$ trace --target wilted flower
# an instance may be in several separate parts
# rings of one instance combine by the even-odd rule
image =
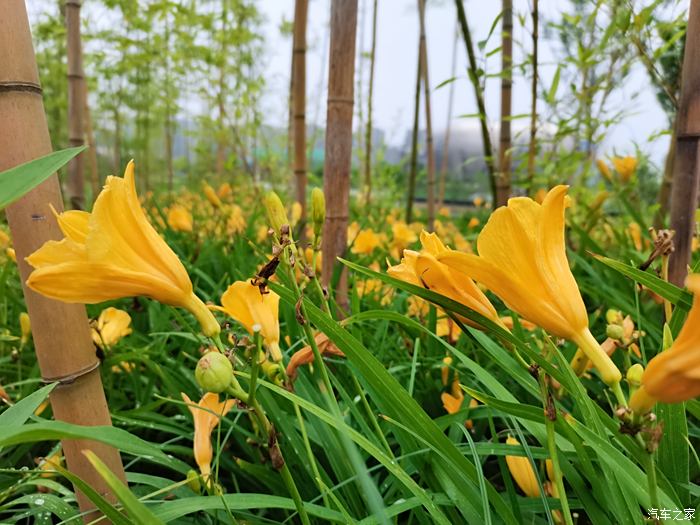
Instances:
[[[576,282],[568,265],[564,235],[566,186],[557,186],[548,193],[541,205],[528,198],[511,198],[506,205],[494,211],[477,240],[478,255],[448,251],[437,256],[438,260],[484,284],[507,304],[509,308],[555,335],[576,342],[594,364],[607,384],[618,384],[622,375],[593,337],[588,328],[588,316]]]
[[[187,403],[194,420],[194,431],[193,450],[195,460],[205,481],[208,481],[211,474],[211,462],[213,458],[213,449],[211,439],[211,434],[218,424],[221,417],[225,416],[236,404],[236,399],[231,399],[224,402],[219,402],[219,395],[208,391],[197,404],[194,404],[186,394],[181,393],[183,400]]]
[[[290,359],[286,369],[286,374],[292,382],[297,377],[297,370],[300,366],[312,363],[314,360],[313,350],[309,344],[303,348],[295,352]],[[323,333],[317,333],[314,338],[317,347],[321,355],[330,355],[340,357],[345,357],[345,354]]]
[[[127,312],[113,307],[108,307],[101,312],[92,329],[92,336],[94,343],[101,347],[110,347],[114,345],[124,337],[132,333],[132,329],[130,328],[131,318]]]
[[[179,259],[148,221],[139,203],[134,180],[134,165],[132,160],[126,169],[124,178],[110,176],[94,205],[93,212],[69,211],[56,216],[65,237],[62,241],[49,241],[26,259],[35,269],[27,280],[27,285],[33,290],[46,296],[66,302],[92,304],[123,297],[146,296],[167,304],[188,309],[199,321],[206,336],[215,336],[220,330],[218,323],[203,302],[194,294],[192,284],[186,271]]]

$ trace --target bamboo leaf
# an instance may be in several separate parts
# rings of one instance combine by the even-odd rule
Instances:
[[[85,150],[86,146],[61,150],[20,165],[0,173],[0,209],[3,209],[23,196],[44,181],[80,153]]]

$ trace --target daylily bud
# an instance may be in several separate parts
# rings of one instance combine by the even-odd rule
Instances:
[[[268,222],[278,235],[283,226],[290,224],[284,207],[278,195],[274,192],[269,192],[264,198],[264,206],[266,211]]]
[[[624,336],[624,329],[621,325],[615,324],[609,324],[606,328],[606,334],[609,338],[617,340],[622,340]]]
[[[670,328],[668,324],[664,322],[663,333],[663,340],[662,345],[663,343],[662,349],[665,350],[669,349],[673,343],[673,336]]]
[[[187,485],[194,493],[200,494],[202,489],[200,481],[200,476],[195,470],[191,469],[187,473]]]
[[[622,315],[620,311],[618,310],[612,309],[608,309],[605,316],[608,324],[619,324],[622,320]]]
[[[630,386],[634,388],[638,388],[640,386],[643,373],[644,373],[644,367],[638,363],[631,366],[628,370],[626,375],[627,381]]]
[[[24,344],[28,341],[31,335],[31,324],[29,316],[25,311],[19,314],[19,319],[21,331],[21,343]]]
[[[216,351],[211,351],[204,355],[198,362],[195,372],[195,377],[198,384],[202,389],[208,392],[220,393],[224,391],[230,386],[233,379],[233,366],[229,359],[224,355]]]
[[[311,216],[314,229],[314,233],[317,237],[322,229],[325,220],[326,212],[325,196],[323,192],[320,188],[314,188],[311,193]]]

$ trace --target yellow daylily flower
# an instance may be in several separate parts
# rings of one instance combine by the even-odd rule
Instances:
[[[214,189],[208,184],[204,182],[203,187],[203,191],[206,198],[214,208],[219,208],[222,206],[222,202]]]
[[[473,203],[475,207],[479,208],[480,207],[484,204],[484,199],[481,197],[478,196],[473,199]]]
[[[608,165],[605,161],[601,159],[597,159],[596,162],[598,169],[603,177],[607,180],[611,182],[612,182],[612,174]]]
[[[395,221],[392,225],[392,246],[399,252],[407,247],[416,241],[418,237],[415,231],[403,221]],[[417,227],[422,229],[420,226]]]
[[[234,204],[227,208],[228,215],[226,224],[227,234],[232,235],[239,234],[245,231],[246,225],[246,220],[244,216],[242,208],[239,206]]]
[[[380,244],[380,237],[371,229],[364,229],[358,233],[351,248],[351,252],[355,254],[363,254],[367,255],[372,253]]]
[[[192,232],[193,228],[193,221],[191,213],[182,205],[175,204],[169,208],[167,218],[168,225],[175,231]]]
[[[469,229],[473,229],[479,226],[480,222],[478,218],[476,217],[472,217],[469,222],[467,226]]]
[[[635,171],[638,163],[636,158],[631,156],[627,156],[625,157],[614,157],[612,160],[615,169],[619,175],[620,179],[623,183],[627,183],[631,178]]]
[[[41,478],[51,478],[56,476],[57,467],[64,467],[64,463],[63,452],[60,446],[54,453],[49,456],[44,458],[39,464],[39,468],[41,471]]]
[[[192,284],[182,263],[149,222],[139,202],[135,185],[133,160],[127,166],[124,178],[109,176],[104,188],[95,202],[92,213],[82,212],[66,212],[56,216],[65,237],[62,241],[49,241],[26,259],[35,269],[26,282],[31,289],[48,297],[70,303],[83,303],[92,304],[125,297],[146,296],[167,304],[188,309],[199,321],[206,336],[214,336],[220,332],[218,323],[204,303],[194,294]]]
[[[527,197],[510,198],[508,204],[494,211],[477,239],[478,255],[448,251],[438,255],[437,259],[452,268],[469,276],[485,285],[505,302],[509,308],[558,337],[572,340],[585,352],[608,385],[618,384],[622,375],[589,331],[587,313],[576,282],[568,265],[564,235],[567,186],[560,185],[550,190],[541,205]]]
[[[10,242],[10,237],[4,230],[0,229],[0,248],[5,248],[9,246]]]
[[[657,401],[665,403],[677,403],[696,398],[700,395],[700,274],[692,274],[687,278],[686,286],[694,295],[693,304],[682,329],[674,342],[667,350],[663,351],[650,360],[642,376],[642,385],[632,396],[630,400],[630,406],[635,412],[642,413],[649,411]]]
[[[17,262],[16,257],[16,253],[14,248],[8,247],[5,252],[8,258],[14,262],[16,263]]]
[[[20,340],[22,344],[26,344],[31,336],[31,323],[29,315],[25,312],[21,312],[19,315],[19,319],[21,334],[21,338]]]
[[[95,324],[92,329],[92,337],[95,344],[101,347],[110,347],[114,345],[124,337],[132,333],[132,330],[130,326],[131,318],[128,312],[112,307],[108,307],[101,312]]]
[[[194,419],[194,433],[193,446],[194,458],[205,481],[209,479],[211,472],[211,462],[213,458],[213,449],[211,439],[211,434],[218,424],[221,417],[225,416],[236,404],[238,400],[230,399],[225,402],[220,402],[218,393],[207,392],[196,405],[195,405],[185,393],[180,394],[187,405]]]
[[[221,298],[221,307],[214,307],[226,313],[237,321],[252,335],[257,324],[260,328],[260,333],[273,361],[279,362],[282,358],[279,342],[280,337],[278,320],[279,296],[269,289],[266,293],[261,293],[260,289],[249,281],[236,281],[228,287]]]
[[[634,246],[637,251],[641,251],[643,248],[642,233],[640,225],[635,222],[629,223],[628,230],[629,234],[633,242]]]
[[[419,252],[404,249],[404,254],[401,264],[388,268],[387,273],[391,276],[436,292],[462,304],[497,323],[502,325],[495,309],[488,299],[471,278],[459,271],[439,261],[442,256],[456,252],[444,246],[436,234],[432,233],[422,232],[420,238],[423,249]],[[462,319],[462,321],[473,326],[478,326],[470,320]]]
[[[529,497],[540,497],[540,492],[536,475],[528,457],[524,456],[506,456],[506,462],[511,475],[520,489]],[[546,460],[546,470],[551,481],[554,477],[553,472],[553,465],[551,460]],[[506,441],[506,445],[519,446],[519,441],[515,438],[509,435]],[[546,482],[543,484],[547,492],[556,497]]]
[[[228,197],[228,196],[232,194],[232,189],[231,185],[227,182],[225,182],[220,185],[217,191],[217,195],[220,199],[224,199]]]
[[[291,219],[291,226],[294,227],[298,223],[301,218],[303,209],[301,202],[295,201],[291,207],[291,211],[290,215]]]

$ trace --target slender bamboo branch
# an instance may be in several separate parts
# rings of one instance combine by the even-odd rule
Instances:
[[[365,196],[366,205],[369,206],[371,201],[371,191],[372,187],[371,172],[372,151],[373,97],[376,45],[377,16],[378,6],[378,0],[374,0],[373,8],[372,29],[372,40],[369,60],[370,60],[369,66],[370,70],[367,106],[368,107],[365,140],[364,175],[364,182],[366,195]]]
[[[531,106],[530,129],[527,170],[528,168],[528,191],[531,195],[535,192],[533,187],[535,174],[535,165],[537,146],[537,96],[538,74],[538,51],[539,29],[539,0],[533,0],[532,21],[533,25],[532,36],[532,68],[531,91]]]
[[[484,159],[487,170],[494,206],[497,201],[497,190],[496,171],[494,163],[493,148],[489,131],[482,86],[481,86],[478,72],[478,68],[471,35],[466,16],[462,0],[455,0],[459,22],[465,43],[469,62],[468,74],[474,89],[479,116],[484,154]]]
[[[420,40],[419,40],[417,64],[417,69],[414,102],[414,115],[411,144],[411,155],[410,159],[406,211],[406,222],[411,224],[413,216],[413,207],[415,195],[415,187],[417,175],[418,139],[419,116],[420,110],[420,91],[422,74],[421,72],[422,62],[420,56]]]

